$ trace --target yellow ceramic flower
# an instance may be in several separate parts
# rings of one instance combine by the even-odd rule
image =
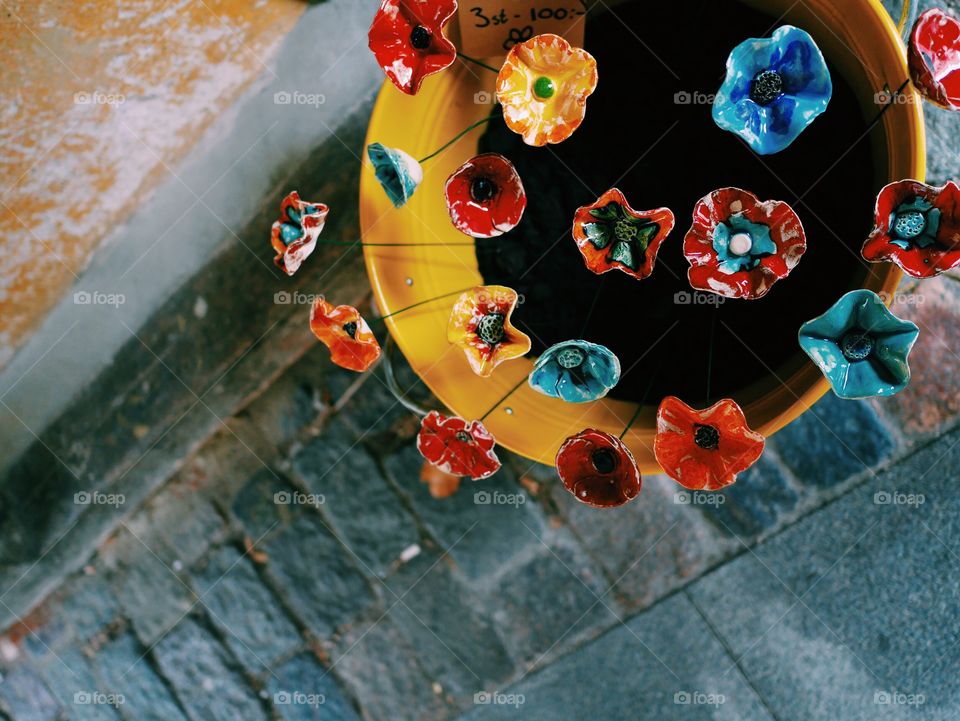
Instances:
[[[531,339],[512,325],[510,319],[518,301],[518,294],[512,289],[501,286],[478,286],[461,295],[453,307],[448,326],[448,341],[462,348],[474,372],[481,377],[489,377],[497,365],[505,361],[520,357],[531,351]]]
[[[586,110],[586,100],[595,91],[598,80],[597,66],[594,58],[583,49],[573,47],[565,39],[553,34],[542,34],[514,46],[509,53],[499,73],[497,81],[497,97],[503,108],[504,119],[509,128],[522,136],[525,143],[535,146],[558,143],[568,138],[582,123]]]

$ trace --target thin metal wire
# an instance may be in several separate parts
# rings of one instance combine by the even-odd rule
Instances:
[[[385,343],[385,348],[381,363],[383,368],[385,382],[388,389],[398,402],[414,414],[424,418],[430,411],[421,406],[407,397],[405,392],[401,389],[396,377],[394,369],[393,356],[397,348],[392,336],[388,335],[387,339]]]

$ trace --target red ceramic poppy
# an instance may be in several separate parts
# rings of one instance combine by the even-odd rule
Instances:
[[[621,506],[639,495],[642,482],[641,475],[631,452],[618,438],[599,430],[587,429],[567,439],[560,448],[556,457],[556,465],[559,476],[565,488],[581,502],[597,508],[607,508]]]
[[[376,338],[356,308],[344,305],[335,307],[321,298],[316,299],[311,309],[310,327],[315,336],[329,348],[332,362],[341,367],[358,372],[366,371],[381,356],[381,348]]]
[[[797,215],[787,203],[773,200],[762,202],[752,193],[736,188],[724,188],[712,192],[697,203],[694,213],[692,226],[684,239],[684,254],[690,264],[688,279],[694,288],[733,298],[756,299],[763,297],[775,282],[786,277],[799,262],[806,249],[805,233]]]
[[[475,157],[464,164],[446,180],[445,191],[447,206],[453,225],[464,234],[477,238],[489,238],[501,235],[513,229],[520,221],[526,207],[526,195],[520,178],[512,163],[507,158],[495,153],[487,153]]]
[[[739,405],[731,399],[725,399],[702,411],[695,410],[674,396],[663,398],[657,414],[657,432],[654,443],[654,452],[658,463],[667,475],[689,490],[715,491],[736,482],[736,475],[753,465],[762,454],[765,443],[763,436],[751,430]]]
[[[578,208],[574,217],[573,236],[583,256],[588,269],[597,274],[602,274],[615,269],[641,280],[652,274],[659,248],[672,230],[675,222],[674,214],[666,208],[644,211],[633,210],[620,190],[613,188],[604,193],[595,203]]]
[[[423,418],[417,438],[417,448],[425,459],[445,473],[457,476],[469,476],[474,480],[480,480],[491,476],[502,466],[494,451],[495,439],[480,421],[467,421],[458,417],[446,417],[436,411],[432,411]]]
[[[863,258],[872,262],[893,262],[909,275],[918,278],[929,278],[960,265],[960,189],[953,181],[936,188],[914,180],[903,180],[885,186],[878,195],[875,212],[875,226],[862,249]]]
[[[369,46],[387,77],[403,92],[414,96],[418,91],[424,78],[447,68],[455,61],[457,54],[455,46],[444,35],[445,27],[457,9],[457,0],[383,0],[370,28],[368,36]]]
[[[329,208],[321,203],[311,203],[301,200],[297,191],[292,191],[281,201],[281,218],[273,223],[271,234],[271,245],[277,254],[274,259],[276,265],[289,276],[293,276],[302,263],[313,252],[318,238],[324,227]]]
[[[914,25],[909,41],[909,67],[913,83],[920,93],[939,106],[955,110],[960,109],[960,21],[940,9],[934,8],[921,14]]]

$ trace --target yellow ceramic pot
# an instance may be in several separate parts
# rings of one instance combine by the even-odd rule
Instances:
[[[750,0],[746,3],[807,30],[856,92],[866,118],[877,112],[875,95],[887,84],[896,89],[908,75],[904,47],[893,22],[878,0]],[[433,151],[465,127],[489,113],[495,76],[459,64],[428,80],[415,98],[399,93],[388,81],[381,92],[369,124],[368,141],[402,149],[419,158]],[[478,417],[533,369],[531,358],[502,364],[490,378],[474,376],[459,349],[447,343],[446,327],[453,298],[429,304],[387,320],[388,327],[402,353],[431,390],[456,414],[470,420]],[[403,209],[394,209],[375,179],[372,168],[366,163],[361,176],[360,205],[363,240],[368,243],[462,243],[469,239],[452,228],[445,206],[443,188],[447,176],[476,152],[479,133],[471,133],[425,165],[422,185]],[[501,445],[538,462],[552,465],[558,448],[566,438],[590,426],[618,436],[636,408],[635,404],[610,399],[582,405],[565,403],[544,396],[523,385],[484,422]],[[378,307],[385,314],[423,300],[482,283],[473,246],[365,248],[365,261]],[[753,428],[769,436],[799,416],[829,389],[828,383],[797,347],[797,358],[735,395]],[[908,85],[903,99],[882,116],[882,133],[874,133],[876,166],[885,170],[884,182],[906,178],[925,179],[925,146],[922,110],[918,94]],[[644,473],[659,471],[652,452],[656,407],[645,407],[625,439]],[[901,275],[894,266],[883,266],[864,286],[874,291],[892,293]]]

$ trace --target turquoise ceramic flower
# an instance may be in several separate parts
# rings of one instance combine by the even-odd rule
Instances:
[[[906,387],[910,379],[908,355],[919,334],[918,328],[914,323],[900,319],[890,312],[878,295],[870,290],[855,290],[844,295],[824,314],[804,324],[799,331],[800,345],[829,380],[835,393],[842,398],[851,399],[893,395]]]
[[[376,177],[394,206],[399,209],[407,202],[422,181],[423,175],[422,169],[418,161],[402,150],[386,147],[378,143],[373,143],[367,147],[368,156],[375,170]]]
[[[825,110],[832,96],[832,81],[823,55],[809,34],[793,26],[785,25],[777,29],[770,38],[755,38],[746,40],[735,48],[728,57],[726,79],[717,94],[712,113],[718,127],[738,135],[756,152],[761,155],[776,153],[788,147],[811,122]]]
[[[619,381],[621,370],[618,358],[606,347],[581,340],[571,340],[554,345],[544,351],[537,361],[529,377],[530,386],[545,395],[573,403],[580,403],[594,401],[604,397]]]
[[[718,223],[713,234],[713,247],[716,252],[720,272],[730,274],[752,270],[758,266],[763,258],[776,254],[778,250],[776,243],[772,240],[769,226],[752,222],[739,213],[731,216],[724,222]]]
[[[906,250],[914,246],[925,249],[936,243],[940,222],[941,211],[928,199],[917,196],[902,203],[890,214],[889,221],[892,230],[890,243]]]

